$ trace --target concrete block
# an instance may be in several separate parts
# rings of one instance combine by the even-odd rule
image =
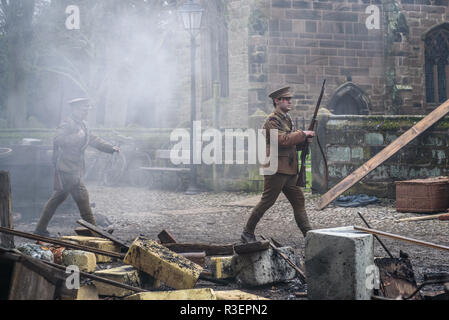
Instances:
[[[257,286],[289,280],[295,278],[297,272],[292,267],[273,250],[270,247],[270,249],[263,251],[247,254],[235,255],[232,260],[232,267],[235,273],[238,282],[245,286]],[[279,248],[286,256],[294,262],[297,260],[291,247]]]
[[[107,239],[94,237],[78,236],[64,236],[61,240],[72,241],[78,244],[95,248],[106,251],[120,253],[120,246]],[[96,254],[97,263],[103,263],[112,262],[113,258],[102,255]]]
[[[96,257],[94,253],[87,252],[79,250],[65,250],[62,255],[62,263],[67,266],[75,265],[79,267],[80,271],[91,272],[95,271],[97,265],[96,261]]]
[[[248,293],[238,290],[231,290],[227,291],[215,291],[215,294],[217,298],[217,300],[270,300],[270,299],[256,295]]]
[[[79,288],[73,298],[69,298],[61,297],[62,300],[99,300],[99,297],[97,289],[94,285],[84,285]]]
[[[209,265],[214,277],[218,279],[227,279],[235,277],[234,271],[232,267],[232,262],[233,256],[221,256],[219,257],[212,257],[211,256]]]
[[[205,288],[203,289],[195,289],[181,290],[171,291],[151,292],[139,293],[125,298],[125,300],[217,300],[214,290],[209,288]]]
[[[374,266],[373,247],[373,236],[369,234],[354,231],[353,227],[342,227],[338,228],[317,230],[309,231],[306,238],[306,257],[305,264],[308,289],[308,298],[314,300],[369,300],[371,296],[372,292],[367,280],[370,275],[368,271]]]
[[[136,287],[140,287],[141,283],[138,270],[132,266],[127,265],[119,267],[105,270],[98,271],[94,273],[96,275],[100,277],[109,279],[118,282],[132,286]],[[133,291],[107,284],[103,282],[95,281],[93,282],[97,288],[99,295],[103,296],[107,296],[122,297],[134,294],[135,292]]]
[[[159,280],[168,286],[177,289],[190,289],[194,287],[203,268],[180,255],[170,250],[154,241],[138,237],[131,245],[124,259],[124,263],[129,264]]]

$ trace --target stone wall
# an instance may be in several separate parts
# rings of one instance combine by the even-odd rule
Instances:
[[[353,172],[421,120],[423,116],[329,116],[321,115],[319,120],[318,133],[321,143],[324,148],[328,162],[329,174],[328,188],[331,188]],[[380,197],[395,198],[395,181],[442,176],[449,176],[449,138],[448,134],[449,126],[449,117],[446,117],[406,146],[359,182],[347,191],[347,194],[354,194],[363,193]],[[324,184],[324,162],[315,144],[312,148],[312,167],[313,181],[312,189],[324,194],[327,190]]]

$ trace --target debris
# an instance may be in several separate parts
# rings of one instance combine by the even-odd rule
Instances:
[[[96,233],[95,233],[87,228],[83,227],[78,227],[74,230],[76,234],[80,236],[95,237],[99,237],[100,235]]]
[[[341,227],[336,228],[316,230],[312,230],[307,233],[306,239],[305,252],[306,256],[305,265],[307,281],[307,290],[309,299],[316,300],[370,300],[374,286],[367,286],[367,274],[372,266],[374,273],[373,252],[374,247],[372,235],[356,232],[353,227]]]
[[[386,252],[390,257],[390,258],[394,258],[393,256],[384,244],[379,238],[377,235],[374,235],[374,237],[380,244]],[[357,212],[357,213],[362,220],[365,224],[368,227],[366,228],[371,228],[370,226],[361,213],[362,212]]]
[[[49,250],[44,250],[40,245],[34,244],[25,244],[18,247],[17,248],[20,252],[28,256],[41,260],[52,262],[54,261],[54,257],[53,253]]]
[[[179,255],[183,256],[193,262],[199,265],[204,268],[206,263],[206,253],[204,252],[193,252],[189,253],[179,253]]]
[[[217,245],[205,244],[183,243],[171,243],[169,244],[162,244],[167,248],[177,253],[190,252],[206,252],[206,256],[229,255],[233,255],[234,253],[233,244],[225,245]]]
[[[9,172],[4,171],[0,171],[0,227],[5,227],[13,230],[12,204],[11,199],[11,190],[10,177]],[[11,235],[5,234],[0,234],[0,245],[4,248],[14,248],[14,239]]]
[[[379,258],[374,260],[375,264],[379,269],[379,272],[381,284],[380,290],[385,298],[391,298],[395,299],[399,297],[403,297],[412,295],[417,290],[417,286],[412,266],[409,259],[397,258]],[[422,298],[417,294],[414,299],[419,300]]]
[[[171,291],[153,292],[141,293],[130,296],[125,298],[125,300],[217,300],[217,297],[213,289],[207,288],[201,289],[195,289],[181,290]]]
[[[234,246],[234,251],[238,254],[245,254],[250,253],[267,250],[271,247],[269,241],[265,241],[260,241],[243,244],[237,245]]]
[[[86,247],[95,248],[100,250],[104,252],[116,253],[118,257],[124,257],[120,253],[120,249],[119,245],[115,244],[111,241],[103,238],[94,237],[72,236],[66,236],[62,237],[63,240],[72,241]],[[104,255],[93,251],[96,255],[97,263],[104,263],[113,261],[113,255]]]
[[[443,221],[449,220],[449,213],[445,213],[443,214],[439,214],[429,215],[417,217],[408,218],[398,219],[393,222],[397,223],[414,221],[437,220],[436,219]]]
[[[217,300],[270,300],[267,298],[245,292],[238,290],[231,290],[227,291],[214,291],[217,298]]]
[[[170,250],[154,241],[138,237],[133,243],[125,257],[124,262],[131,265],[144,272],[145,272],[169,286],[175,289],[189,289],[194,287],[202,270],[200,266],[194,263],[182,256]]]
[[[74,265],[78,266],[81,271],[88,272],[92,272],[96,270],[97,264],[96,257],[94,253],[87,252],[79,250],[65,250],[62,255],[62,261],[63,265],[68,266]]]
[[[400,240],[412,243],[418,245],[420,245],[446,251],[449,251],[449,247],[436,244],[424,241],[414,239],[401,236],[376,230],[359,227],[354,227],[354,229],[359,231],[363,231],[367,233],[375,234],[392,238],[398,240]]]
[[[269,248],[268,250],[245,254],[235,255],[232,260],[232,268],[235,273],[236,280],[244,286],[256,286],[269,284],[283,281],[290,280],[296,277],[296,270],[292,269],[290,265],[285,262],[285,260],[278,255],[275,250]],[[286,247],[277,249],[293,260],[295,259],[294,250],[290,247]]]
[[[340,182],[325,194],[321,198],[319,209],[324,209],[330,203],[380,165],[391,157],[421,134],[446,115],[449,111],[449,101],[447,101],[438,107],[417,124],[411,128],[385,148]]]
[[[289,258],[280,250],[274,245],[271,243],[269,243],[272,249],[286,261],[291,267],[297,271],[299,276],[302,283],[305,283],[306,281],[305,274],[303,270],[302,270]],[[265,239],[263,236],[261,237],[264,239]]]
[[[109,240],[118,245],[126,249],[127,250],[129,249],[129,245],[113,236],[109,232],[105,231],[104,231],[98,227],[91,224],[83,220],[78,220],[77,223],[92,231],[93,233],[97,233],[98,234],[102,237]]]
[[[12,251],[5,250],[0,248],[0,272],[2,275],[0,278],[0,300],[56,300],[64,296],[73,296],[73,292],[67,289],[65,285],[66,273],[47,265],[49,262],[33,258],[25,255],[16,250]]]
[[[140,287],[141,283],[138,271],[137,269],[128,265],[119,267],[105,270],[98,271],[94,273],[97,276],[108,279],[131,286],[136,287]],[[98,293],[101,296],[105,296],[124,297],[135,293],[131,290],[126,289],[118,287],[108,284],[102,282],[94,281],[95,286],[97,287]]]
[[[97,288],[92,284],[87,284],[89,285],[84,285],[77,289],[75,295],[71,297],[61,297],[61,300],[78,300],[82,301],[91,300],[99,300],[99,296]]]
[[[122,259],[125,255],[115,252],[111,252],[98,249],[95,247],[91,247],[82,245],[69,241],[58,240],[56,239],[40,236],[33,234],[1,227],[0,228],[0,233],[3,233],[21,237],[34,240],[57,245],[68,248],[91,252],[98,254],[104,255],[110,257]],[[79,237],[82,238],[88,238],[86,237]],[[97,261],[98,263],[98,256]]]
[[[301,298],[306,298],[308,294],[306,293],[308,292],[297,292],[296,291],[295,296]]]
[[[377,197],[373,196],[369,196],[364,194],[358,194],[360,195],[341,196],[338,198],[333,202],[336,206],[343,207],[358,207],[365,206],[371,204],[380,203],[380,201]]]
[[[235,277],[235,273],[232,267],[232,262],[233,256],[226,256],[220,257],[222,256],[218,257],[211,257],[210,262],[210,268],[214,277],[217,279],[226,279],[233,278]]]
[[[158,234],[158,237],[162,244],[176,243],[177,242],[173,236],[166,230],[163,230],[162,232]]]

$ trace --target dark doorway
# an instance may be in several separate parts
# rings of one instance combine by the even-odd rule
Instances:
[[[370,113],[370,105],[369,100],[367,96],[364,91],[352,82],[348,82],[337,88],[329,104],[329,109],[333,114],[340,115],[366,115]]]

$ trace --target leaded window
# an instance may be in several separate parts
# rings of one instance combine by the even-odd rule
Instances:
[[[445,24],[429,32],[425,39],[425,66],[426,88],[426,99],[428,103],[433,103],[437,102],[441,103],[447,101],[449,94],[449,90],[447,81],[449,74],[449,24]]]

